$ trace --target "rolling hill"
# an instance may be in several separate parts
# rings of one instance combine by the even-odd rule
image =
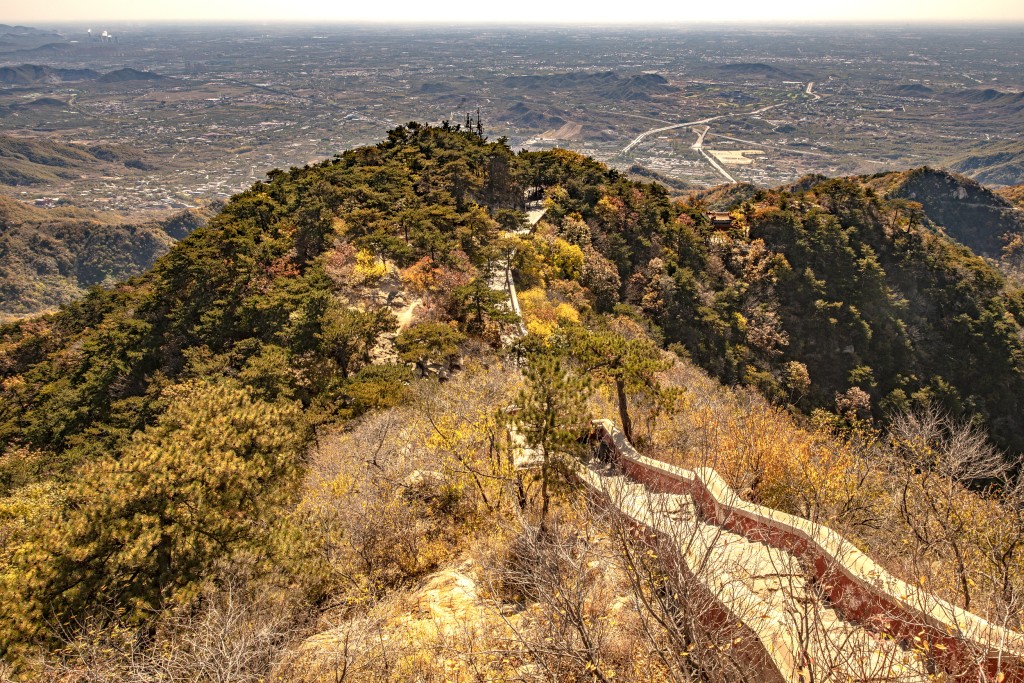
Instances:
[[[648,101],[655,97],[677,91],[663,76],[653,73],[646,73],[623,76],[613,71],[603,72],[575,72],[546,75],[510,76],[502,79],[502,86],[512,90],[549,92],[553,90],[585,90],[599,98],[617,101]]]
[[[44,65],[28,64],[23,64],[19,66],[7,66],[0,68],[0,83],[10,85],[32,85],[42,83],[51,84],[71,81],[94,80],[100,77],[100,73],[91,69],[77,69],[57,68]]]
[[[209,215],[207,211],[187,210],[162,219],[136,223],[112,221],[109,216],[76,209],[39,209],[0,196],[0,317],[22,316],[52,309],[78,299],[92,286],[103,284],[110,285],[144,272],[177,241],[205,223]]]
[[[27,64],[0,67],[0,84],[11,85],[20,85],[57,84],[67,82],[92,81],[103,84],[117,83],[129,81],[155,81],[168,80],[168,77],[149,71],[142,71],[128,67],[101,73],[92,69],[78,68],[63,68],[37,64]]]
[[[0,184],[12,186],[27,186],[43,184],[69,178],[76,178],[85,173],[93,173],[119,167],[122,173],[126,167],[138,169],[145,164],[137,151],[118,146],[69,144],[47,138],[15,136],[0,134]],[[64,106],[63,102],[54,100],[56,106]]]

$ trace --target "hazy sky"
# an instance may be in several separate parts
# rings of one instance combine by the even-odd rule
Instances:
[[[549,0],[474,0],[467,2],[416,0],[113,0],[0,0],[0,23],[56,23],[101,20],[147,21],[156,20],[181,21],[401,21],[556,23],[699,23],[715,21],[853,21],[864,22],[887,21],[941,22],[960,21],[993,22],[1024,22],[1024,0],[859,0],[840,2],[833,0],[744,0],[714,1],[644,0],[593,2],[560,2]]]

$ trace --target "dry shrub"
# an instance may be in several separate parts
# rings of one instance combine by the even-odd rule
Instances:
[[[516,680],[659,681],[674,680],[666,671],[641,617],[630,579],[624,574],[625,565],[608,519],[573,495],[560,500],[543,531],[522,515],[509,519],[504,544],[482,560],[487,595],[494,600],[507,628],[502,658],[515,663]]]
[[[342,614],[329,630],[308,640],[278,672],[281,681],[467,681],[494,680],[541,681],[564,680],[593,681],[625,680],[643,682],[692,680],[665,669],[664,653],[673,647],[653,618],[643,618],[615,538],[606,520],[571,493],[557,502],[547,529],[543,534],[531,520],[532,512],[494,515],[488,518],[493,525],[467,549],[470,559],[423,577],[418,586],[394,592],[365,609]]]
[[[684,467],[712,467],[746,499],[816,520],[842,516],[849,520],[845,527],[854,529],[873,524],[871,497],[877,489],[857,452],[872,448],[870,434],[839,435],[832,431],[802,429],[787,410],[768,403],[753,391],[741,389],[727,390],[694,366],[679,362],[665,373],[663,381],[670,386],[685,387],[686,392],[677,404],[680,409],[654,432],[652,452],[658,457]]]
[[[258,681],[273,675],[282,680],[316,680],[322,664],[339,680],[453,680],[451,664],[429,664],[443,650],[462,663],[477,661],[460,653],[473,651],[471,629],[426,633],[422,624],[413,629],[403,621],[409,614],[396,595],[459,554],[479,532],[490,513],[514,509],[518,503],[500,415],[514,390],[503,367],[472,365],[445,385],[425,381],[414,385],[411,404],[370,415],[346,431],[322,436],[308,468],[303,499],[291,515],[267,529],[267,552],[219,569],[201,594],[189,604],[170,608],[156,618],[154,630],[110,627],[118,621],[113,615],[97,615],[57,654],[38,665],[43,680],[85,681]],[[291,645],[310,633],[314,618],[328,625],[333,619],[346,634],[331,646],[344,652],[327,663],[295,665],[303,649]],[[402,635],[391,642],[381,637],[397,628]]]
[[[368,416],[350,430],[326,436],[313,456],[307,477],[306,492],[297,513],[308,533],[308,540],[333,584],[335,603],[348,605],[377,600],[394,588],[439,566],[459,552],[479,518],[479,511],[500,505],[507,484],[508,462],[500,448],[502,428],[496,415],[508,400],[509,387],[503,368],[469,368],[441,387],[426,381],[413,388],[417,393],[411,405]]]
[[[901,574],[911,577],[938,594],[997,623],[1019,628],[1024,598],[1024,489],[1014,473],[1017,467],[989,443],[984,433],[969,423],[957,421],[933,406],[893,419],[886,451],[882,452],[887,469],[886,486],[887,517],[879,533],[880,546],[886,543],[894,549],[891,560]]]
[[[449,533],[455,529],[431,514],[430,504],[436,496],[451,498],[454,481],[431,477],[414,482],[411,477],[420,465],[427,469],[425,459],[408,447],[406,437],[409,427],[404,424],[400,412],[372,416],[351,432],[329,437],[318,450],[316,468],[311,473],[307,491],[298,513],[334,582],[332,592],[350,602],[378,599],[405,580],[430,570],[442,560],[455,540]]]
[[[340,238],[335,241],[333,246],[324,256],[324,267],[325,271],[335,285],[339,287],[346,286],[351,282],[353,273],[356,263],[356,249],[351,243]]]
[[[253,683],[265,681],[281,652],[302,632],[310,612],[292,591],[272,590],[243,579],[229,582],[220,588],[208,586],[194,604],[165,611],[149,630],[139,630],[110,625],[110,615],[97,614],[87,620],[72,638],[69,634],[64,647],[39,663],[37,672],[40,679],[74,683],[148,683],[152,681],[218,683],[224,682]]]

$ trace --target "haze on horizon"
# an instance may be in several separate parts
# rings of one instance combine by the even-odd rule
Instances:
[[[12,3],[0,13],[0,23],[61,23],[98,20],[156,22],[166,21],[211,22],[237,21],[298,22],[304,21],[408,23],[426,22],[449,23],[480,23],[685,24],[700,24],[714,22],[840,22],[989,23],[1024,22],[1024,4],[1017,0],[979,0],[970,4],[957,0],[866,0],[860,3],[831,3],[818,0],[789,0],[767,4],[759,0],[734,0],[728,3],[687,6],[664,0],[599,5],[579,2],[557,4],[536,0],[513,3],[474,3],[470,12],[462,4],[434,5],[409,0],[395,0],[385,3],[341,3],[319,0],[297,0],[289,3],[278,0],[222,0],[216,3],[200,0],[159,1],[142,3],[132,0],[101,0],[85,3],[80,0],[52,0],[44,3]]]

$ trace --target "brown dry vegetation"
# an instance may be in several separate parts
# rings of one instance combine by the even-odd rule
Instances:
[[[1024,185],[1016,185],[997,189],[996,193],[1002,196],[1019,207],[1024,207]]]

